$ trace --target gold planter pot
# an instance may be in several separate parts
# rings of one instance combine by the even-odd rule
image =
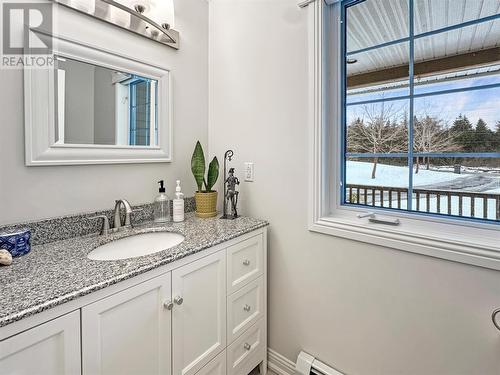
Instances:
[[[217,214],[216,208],[217,204],[217,198],[218,196],[217,191],[212,191],[207,193],[203,192],[195,192],[196,216],[202,218],[206,218],[215,217]]]

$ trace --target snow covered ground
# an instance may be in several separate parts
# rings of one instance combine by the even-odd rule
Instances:
[[[475,167],[473,167],[461,166],[461,172],[464,173],[479,173],[496,174],[500,174],[500,168]],[[453,172],[454,168],[454,166],[433,166],[434,171],[435,170]]]
[[[408,188],[408,168],[401,166],[394,166],[382,164],[378,164],[375,180],[371,178],[373,164],[369,162],[352,161],[348,161],[346,172],[347,183],[351,184]],[[424,186],[427,188],[435,184],[454,181],[459,185],[460,179],[464,179],[482,172],[456,174],[450,169],[444,169],[437,170],[432,170],[421,169],[418,174],[413,173],[414,187]],[[462,198],[462,213],[459,212],[459,197],[454,195],[451,199],[451,215],[466,217],[470,217],[483,218],[484,201],[483,198],[474,198],[474,205],[471,198],[465,197]],[[491,220],[496,220],[496,199],[486,199],[487,213],[487,218]],[[487,171],[487,177],[498,180],[497,184],[498,188],[488,190],[483,193],[500,194],[500,174]],[[440,198],[440,213],[448,214],[448,199],[445,195]],[[434,213],[438,213],[437,206],[437,196],[430,196],[429,212]],[[427,200],[425,195],[420,198],[419,212],[427,212]],[[400,205],[402,209],[407,209],[407,201],[403,200]],[[377,194],[375,206],[380,206],[380,196]],[[416,198],[414,198],[412,204],[414,211],[417,206]],[[391,207],[397,207],[397,203],[394,199]],[[383,206],[388,207],[389,203],[385,201]],[[386,194],[384,200],[389,198]],[[472,209],[475,211],[472,216]],[[467,192],[466,188],[462,191]]]
[[[373,165],[371,162],[347,161],[346,175],[347,183],[349,184],[372,185],[377,186],[400,187],[407,188],[409,178],[408,171],[408,167],[382,164],[377,164],[376,178],[372,180],[371,176]],[[428,170],[421,168],[419,172],[413,174],[413,181],[414,187],[425,186],[469,177],[472,174],[456,174],[452,171],[448,169],[434,170],[435,169]],[[499,183],[499,189],[494,190],[500,190],[500,173],[496,174],[488,173],[488,177],[498,179]]]
[[[377,168],[375,180],[371,178],[373,163],[356,161],[348,161],[346,171],[347,184],[373,185],[377,186],[400,187],[407,188],[409,177],[408,167],[387,165],[378,163]],[[469,176],[465,174],[455,174],[449,171],[445,171],[425,170],[425,168],[421,168],[418,174],[413,173],[413,181],[414,187],[429,185],[436,183],[446,182]]]

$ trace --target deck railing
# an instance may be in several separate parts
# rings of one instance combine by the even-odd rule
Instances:
[[[412,196],[412,206],[415,211],[423,212],[444,214],[467,217],[473,217],[494,220],[500,220],[500,194],[488,193],[468,192],[431,189],[414,188]],[[346,185],[346,202],[351,203],[379,207],[406,209],[408,200],[408,188],[351,184]]]

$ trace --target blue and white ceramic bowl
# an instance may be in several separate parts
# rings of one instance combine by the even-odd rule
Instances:
[[[27,254],[31,250],[31,246],[30,242],[31,234],[30,230],[26,229],[11,233],[0,233],[0,248],[9,251],[12,256],[15,257],[21,256]]]

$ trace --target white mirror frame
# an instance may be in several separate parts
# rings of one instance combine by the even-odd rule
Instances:
[[[25,140],[25,161],[27,166],[68,165],[105,164],[172,162],[172,95],[170,71],[90,45],[59,36],[54,36],[38,31],[37,35],[42,39],[53,38],[54,54],[61,56],[120,71],[135,74],[158,81],[158,145],[154,146],[96,145],[68,144],[56,144],[55,109],[54,68],[24,68]]]

